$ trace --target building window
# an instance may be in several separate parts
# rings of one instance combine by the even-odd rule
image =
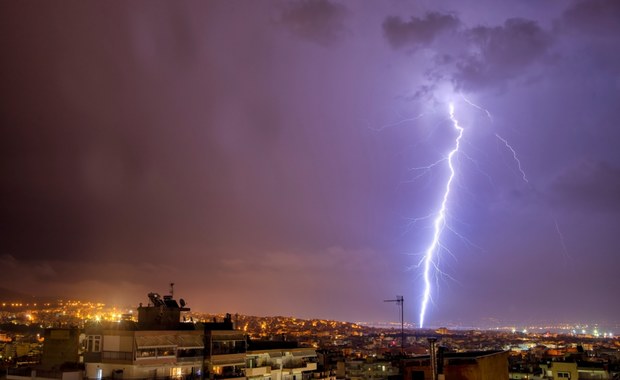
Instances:
[[[176,367],[171,369],[171,377],[176,378],[181,378],[183,375],[182,368],[180,367]]]
[[[570,378],[570,373],[568,372],[559,372],[557,373],[558,377],[559,378],[566,379],[570,379],[571,377]]]
[[[137,358],[154,357],[156,357],[156,349],[154,348],[148,348],[144,349],[138,349],[137,352]]]
[[[139,348],[136,352],[136,359],[147,358],[157,358],[174,357],[176,356],[176,352],[174,347],[152,347],[148,348]]]
[[[87,338],[87,342],[86,351],[89,352],[100,352],[101,350],[101,336],[99,335],[89,335]]]
[[[203,349],[187,348],[177,348],[177,357],[182,358],[196,357],[200,357],[203,356]]]
[[[157,357],[176,356],[176,352],[174,348],[175,347],[164,347],[162,348],[157,348]]]

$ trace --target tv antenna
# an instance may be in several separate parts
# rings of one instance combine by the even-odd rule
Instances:
[[[404,297],[402,296],[398,296],[397,294],[396,299],[386,300],[383,301],[385,302],[395,302],[399,308],[400,310],[401,333],[401,354],[404,355]]]

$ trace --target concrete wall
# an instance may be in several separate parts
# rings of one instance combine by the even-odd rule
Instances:
[[[62,364],[68,362],[77,363],[79,359],[78,353],[79,343],[79,333],[78,329],[46,329],[44,333],[44,345],[42,359],[42,366],[46,369],[59,369]]]

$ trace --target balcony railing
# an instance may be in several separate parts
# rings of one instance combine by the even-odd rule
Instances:
[[[131,352],[127,352],[107,351],[103,351],[101,356],[103,360],[111,360],[128,361],[132,361],[133,359],[133,353]]]
[[[230,372],[219,374],[214,374],[213,378],[217,380],[234,379],[241,378],[245,378],[245,374],[241,371],[236,371],[238,372]]]
[[[199,356],[183,357],[177,357],[177,362],[182,363],[199,362],[204,359],[202,355]]]
[[[186,380],[200,380],[201,376],[194,374],[195,375],[172,376],[149,377],[125,378],[127,380],[181,380],[179,379]],[[84,380],[118,380],[118,378],[110,377],[102,377],[101,379],[95,378],[90,378],[84,377]]]
[[[268,374],[266,373],[271,373],[271,367],[267,367],[263,366],[264,367],[245,368],[245,376],[248,377],[263,375]]]

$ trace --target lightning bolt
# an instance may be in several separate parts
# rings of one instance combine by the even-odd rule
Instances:
[[[512,154],[513,158],[517,165],[519,173],[520,173],[522,178],[525,183],[529,184],[529,180],[528,180],[525,172],[522,168],[521,162],[517,155],[516,151],[509,143],[506,139],[501,137],[498,133],[494,133],[495,137],[502,142],[505,146]],[[493,118],[489,110],[476,104],[471,101],[461,93],[460,95],[463,100],[468,104],[473,107],[485,113],[489,120],[493,123]]]
[[[456,173],[454,165],[454,157],[459,152],[460,144],[464,129],[459,124],[454,114],[454,106],[451,102],[449,105],[449,115],[454,128],[457,132],[454,148],[448,153],[447,160],[450,174],[446,183],[440,207],[433,223],[434,231],[432,240],[425,252],[423,258],[423,267],[424,289],[419,320],[420,329],[424,326],[424,321],[428,303],[431,298],[431,269],[436,267],[434,258],[441,246],[440,241],[442,233],[446,226],[446,221],[447,205],[450,195],[452,184]]]
[[[464,128],[460,126],[455,114],[455,109],[453,103],[449,103],[449,117],[457,134],[454,147],[449,153],[447,157],[432,164],[427,166],[413,169],[424,171],[415,178],[417,178],[441,163],[447,161],[450,174],[447,180],[441,200],[439,209],[434,217],[433,224],[433,236],[431,241],[424,253],[420,264],[423,268],[424,287],[419,318],[419,326],[423,329],[428,304],[431,299],[432,288],[431,283],[431,275],[433,270],[440,273],[436,261],[436,257],[440,249],[448,249],[442,246],[441,241],[442,234],[446,228],[453,232],[449,227],[446,221],[449,200],[452,186],[456,173],[454,163],[454,159],[457,153],[465,154],[460,152],[461,140],[463,136]],[[522,180],[535,192],[535,189],[530,182],[523,168],[516,151],[508,141],[497,133],[493,134],[505,147],[511,154]],[[461,94],[461,98],[469,105],[485,113],[491,122],[494,122],[491,113],[486,109],[472,102]],[[553,216],[556,232],[559,237],[564,254],[568,256],[567,249],[562,232],[556,219]],[[431,215],[424,218],[429,218],[434,215]]]
[[[503,138],[496,133],[495,134],[496,138],[501,141],[512,154],[513,158],[517,165],[519,171],[521,175],[524,182],[529,184],[529,181],[523,169],[522,170],[521,162],[518,157],[514,148],[509,144],[507,140]]]

